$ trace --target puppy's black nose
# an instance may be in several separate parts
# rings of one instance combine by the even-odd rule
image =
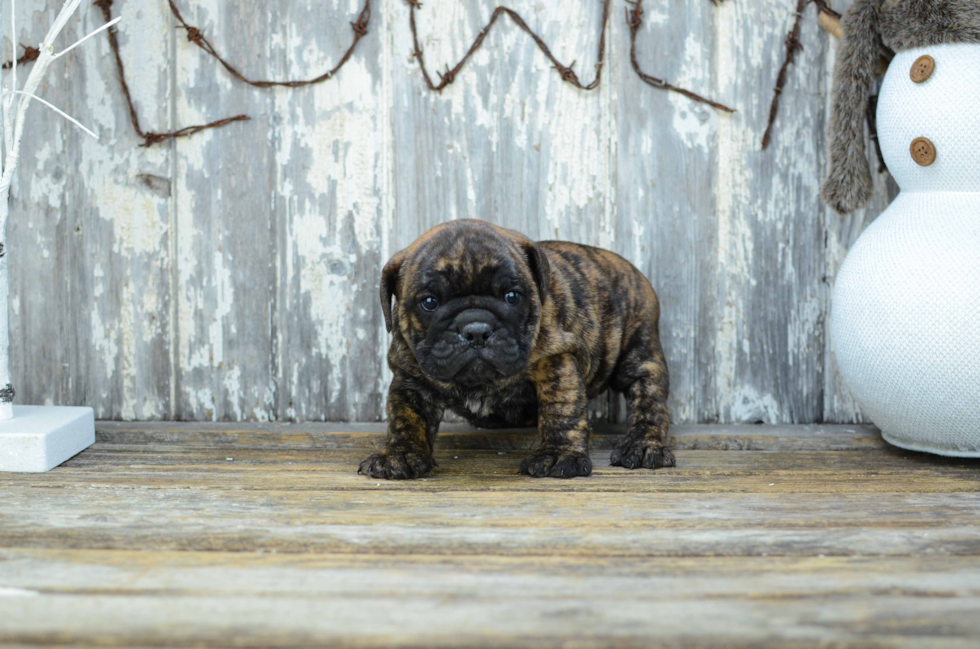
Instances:
[[[493,326],[487,323],[478,321],[469,323],[462,327],[459,331],[459,338],[463,341],[468,343],[476,347],[481,347],[485,345],[494,332]]]

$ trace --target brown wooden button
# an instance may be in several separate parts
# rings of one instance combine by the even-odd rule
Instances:
[[[936,161],[937,151],[935,146],[928,138],[920,137],[913,140],[910,147],[911,154],[914,161],[919,165],[924,167],[929,166]]]
[[[910,73],[911,80],[916,83],[922,83],[928,80],[932,75],[936,66],[935,60],[930,55],[923,55],[916,60],[913,64]]]

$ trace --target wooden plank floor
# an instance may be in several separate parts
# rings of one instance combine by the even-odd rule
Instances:
[[[535,480],[515,474],[521,458],[536,440],[532,431],[470,432],[451,426],[439,437],[438,471],[420,482],[383,482],[356,475],[357,462],[382,441],[378,425],[216,425],[103,423],[95,446],[47,475],[0,474],[0,642],[7,645],[222,646],[350,645],[355,646],[791,646],[976,647],[980,641],[980,461],[940,458],[891,448],[869,427],[684,426],[675,428],[676,469],[632,472],[607,466],[616,431],[595,437],[595,474],[586,480]]]

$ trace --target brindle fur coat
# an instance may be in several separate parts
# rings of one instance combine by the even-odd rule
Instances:
[[[628,433],[610,463],[632,469],[674,466],[674,458],[667,445],[669,380],[658,329],[659,301],[649,281],[625,259],[606,250],[559,241],[534,242],[523,235],[480,221],[465,219],[434,227],[386,264],[381,285],[381,303],[393,338],[387,359],[393,375],[387,403],[388,435],[384,449],[361,462],[359,472],[378,478],[418,478],[434,468],[433,443],[444,412],[449,409],[479,427],[538,426],[542,445],[522,462],[520,471],[529,476],[567,478],[590,475],[588,400],[609,389],[625,394],[629,413]],[[441,379],[422,369],[428,355],[434,355],[428,340],[453,328],[439,319],[427,324],[427,315],[418,305],[420,296],[435,292],[444,300],[487,300],[504,289],[494,289],[495,279],[505,267],[526,288],[526,310],[514,329],[519,346],[527,351],[525,366],[511,376],[483,385],[464,385],[452,379]],[[446,290],[429,288],[436,277],[452,278]]]

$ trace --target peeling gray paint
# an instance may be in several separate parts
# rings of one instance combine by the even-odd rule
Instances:
[[[676,421],[852,421],[860,416],[836,374],[826,323],[833,276],[849,246],[886,202],[842,220],[818,202],[833,42],[807,19],[769,152],[758,151],[772,88],[793,14],[785,2],[675,3],[649,8],[637,47],[643,68],[738,108],[729,116],[640,84],[628,63],[628,30],[614,1],[607,34],[607,76],[597,90],[585,93],[564,84],[526,36],[504,20],[451,86],[440,95],[426,91],[414,60],[404,3],[379,2],[368,35],[336,79],[312,88],[259,90],[239,84],[176,30],[165,2],[117,0],[114,11],[124,19],[120,40],[136,102],[145,125],[159,131],[247,112],[253,120],[144,150],[132,132],[104,38],[73,52],[40,88],[41,94],[96,129],[103,141],[91,142],[60,121],[31,112],[27,129],[31,142],[12,190],[10,224],[12,369],[20,403],[91,404],[100,418],[227,420],[376,420],[384,417],[387,336],[375,301],[381,266],[388,257],[434,223],[459,216],[484,218],[539,238],[563,238],[614,249],[636,263],[652,280],[663,302],[662,334],[672,378],[672,409]],[[182,9],[250,77],[307,78],[331,66],[348,42],[359,0],[280,2],[201,0]],[[510,3],[582,77],[591,77],[602,3],[517,0]],[[418,13],[420,38],[433,71],[459,59],[488,18],[496,3],[432,0]],[[48,0],[44,12],[18,7],[19,41],[31,44],[47,25],[61,0]],[[88,7],[66,28],[66,40],[102,24],[99,11]],[[617,398],[594,404],[596,416],[622,416]]]

